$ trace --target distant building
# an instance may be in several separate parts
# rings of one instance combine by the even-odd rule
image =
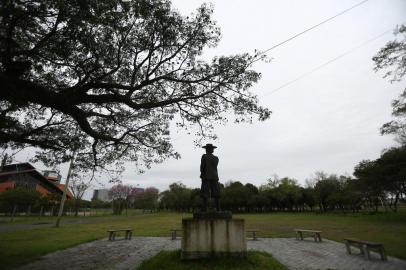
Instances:
[[[133,186],[133,191],[138,192],[143,192],[146,190],[144,188],[134,187]]]
[[[92,200],[99,200],[104,202],[108,202],[111,201],[111,200],[108,195],[108,190],[106,189],[95,189],[93,195]]]
[[[57,171],[51,170],[45,170],[43,171],[42,171],[45,178],[46,178],[50,181],[54,182],[55,183],[60,183],[62,177]]]
[[[52,177],[52,180],[49,179],[38,171],[29,163],[20,163],[14,164],[7,165],[0,167],[0,192],[10,189],[18,187],[22,187],[28,189],[35,190],[44,195],[50,194],[52,193],[62,195],[65,185],[59,183],[60,179]],[[69,189],[67,193],[67,198],[69,199],[73,197]]]

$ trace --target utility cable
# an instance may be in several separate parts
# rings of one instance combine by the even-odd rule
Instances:
[[[347,55],[371,42],[376,40],[383,36],[392,31],[392,29],[389,29],[375,37],[368,40],[357,46],[350,49],[336,57],[318,66],[307,72],[288,82],[269,92],[262,95],[260,96],[266,96],[274,93],[278,91],[283,88],[284,88],[305,77],[313,73],[330,64],[338,60]]]
[[[335,15],[305,30],[285,40],[261,52],[261,54],[265,54],[265,53],[278,47],[292,40],[317,27],[328,22],[345,13],[365,3],[370,0],[364,0],[351,7],[346,9]]]

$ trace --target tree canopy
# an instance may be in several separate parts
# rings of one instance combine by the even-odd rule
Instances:
[[[404,197],[406,194],[406,146],[396,148],[392,148],[385,150],[378,159],[372,161],[366,160],[362,161],[355,167],[354,174],[360,181],[361,188],[367,197],[371,198],[377,202],[381,200],[383,201],[388,200],[389,202],[389,207],[393,207],[396,212],[397,208],[397,204],[400,198]]]
[[[402,25],[397,27],[394,34],[401,38],[389,42],[382,48],[379,51],[373,58],[375,65],[374,69],[377,71],[382,70],[386,71],[384,77],[389,77],[391,82],[400,81],[402,80],[406,73],[406,25]],[[404,89],[397,99],[393,100],[392,105],[392,114],[395,118],[395,119],[383,125],[380,131],[384,134],[395,134],[400,142],[402,144],[406,145],[406,89]]]
[[[197,136],[213,136],[212,127],[214,123],[226,123],[229,113],[233,113],[235,122],[251,121],[255,115],[262,121],[270,117],[270,110],[259,105],[257,97],[249,91],[250,87],[260,79],[260,74],[252,69],[252,64],[265,56],[260,54],[252,55],[246,53],[237,55],[215,57],[210,61],[204,61],[202,55],[203,49],[216,46],[220,39],[220,29],[212,19],[212,6],[203,4],[192,16],[184,17],[172,8],[170,0],[142,0],[138,1],[92,0],[63,1],[58,0],[5,0],[0,3],[0,101],[0,144],[4,147],[22,148],[29,145],[40,148],[37,157],[48,164],[65,162],[77,151],[77,163],[99,167],[117,160],[130,160],[146,166],[169,157],[179,157],[170,142],[170,124],[174,120],[179,128],[185,128],[195,125],[200,128]]]

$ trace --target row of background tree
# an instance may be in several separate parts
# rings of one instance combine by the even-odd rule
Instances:
[[[0,194],[0,213],[8,215],[14,215],[19,213],[23,213],[26,215],[57,215],[61,200],[61,195],[55,194],[49,194],[45,196],[35,190],[28,189],[24,187],[17,187],[19,188],[8,189]],[[74,198],[67,201],[65,205],[64,212],[73,215],[78,215],[80,208],[103,208],[110,207],[112,203],[99,201],[89,201],[78,198]]]
[[[406,145],[384,151],[378,159],[361,161],[354,169],[354,177],[317,172],[310,179],[306,180],[306,187],[299,185],[298,181],[288,177],[280,178],[276,176],[268,179],[267,183],[258,187],[250,183],[244,184],[238,181],[230,181],[221,186],[221,203],[223,208],[235,212],[299,211],[358,211],[362,210],[377,211],[381,208],[387,211],[397,211],[399,203],[405,200],[406,190]],[[158,190],[154,188],[147,189],[143,192],[134,193],[132,186],[119,185],[113,186],[109,193],[117,209],[116,213],[120,213],[124,206],[137,208],[192,212],[199,208],[201,203],[199,188],[189,188],[180,182],[170,184],[169,189],[158,194]]]
[[[358,211],[363,210],[372,211],[385,210],[397,211],[399,203],[405,200],[406,190],[406,145],[384,151],[377,160],[363,160],[354,169],[354,177],[316,172],[312,178],[306,180],[306,187],[301,186],[297,180],[287,177],[280,178],[276,175],[267,180],[265,184],[258,187],[250,183],[243,184],[239,181],[230,181],[221,186],[221,200],[222,208],[236,212],[300,211]],[[101,208],[112,207],[114,214],[120,214],[128,208],[151,210],[162,210],[191,212],[197,210],[201,205],[200,188],[189,188],[180,182],[175,182],[169,186],[169,189],[159,193],[158,189],[152,187],[141,190],[128,185],[118,184],[109,189],[109,196],[112,201],[105,203],[95,200],[90,202],[77,197],[69,200],[65,209],[71,209],[77,215],[80,208]],[[53,212],[57,209],[60,200],[58,196],[41,197],[37,192],[20,189],[12,189],[0,194],[0,211],[12,213],[17,205],[20,211],[39,212],[41,208]]]

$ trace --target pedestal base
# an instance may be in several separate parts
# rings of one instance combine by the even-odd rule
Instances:
[[[199,218],[187,218],[182,220],[183,234],[181,245],[181,259],[194,259],[221,256],[235,256],[242,257],[246,256],[246,252],[245,223],[243,219],[220,218],[216,218],[212,216],[209,218],[205,218],[199,214]]]

